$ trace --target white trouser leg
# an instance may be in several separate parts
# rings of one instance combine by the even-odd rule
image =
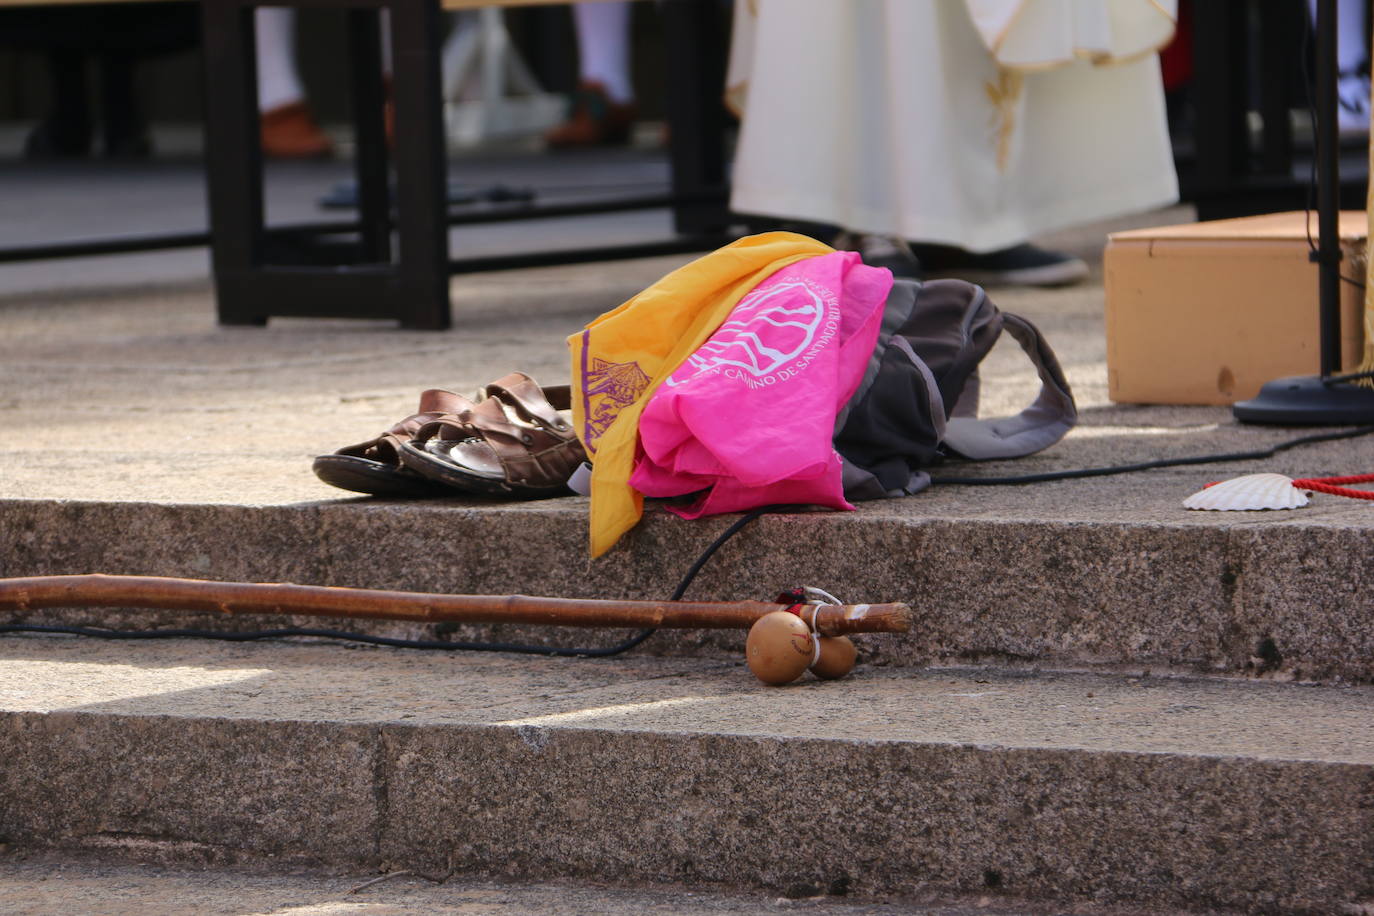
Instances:
[[[295,33],[295,10],[283,7],[259,7],[255,11],[259,111],[266,111],[303,100],[306,93],[296,70],[294,41]]]
[[[588,2],[575,4],[573,9],[579,50],[580,76],[583,81],[600,83],[614,102],[623,103],[633,101],[635,95],[629,72],[629,37],[630,3],[625,0],[614,2]]]

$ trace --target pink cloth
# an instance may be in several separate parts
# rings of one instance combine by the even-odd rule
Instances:
[[[776,272],[743,298],[722,326],[662,384],[645,407],[639,423],[640,454],[629,483],[647,497],[672,497],[707,490],[703,497],[687,508],[671,507],[686,519],[773,504],[815,504],[841,509],[853,509],[843,496],[841,461],[831,443],[836,415],[858,386],[879,332],[884,303],[893,281],[888,270],[866,267],[855,252],[837,252],[805,259]]]

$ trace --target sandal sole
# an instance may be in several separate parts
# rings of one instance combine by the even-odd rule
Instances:
[[[358,457],[338,455],[323,455],[313,459],[312,470],[320,480],[332,486],[349,491],[368,495],[418,498],[440,496],[451,492],[451,488],[416,474],[409,470]]]
[[[464,470],[453,463],[409,443],[402,443],[400,455],[402,462],[413,472],[427,479],[451,488],[482,495],[535,499],[567,495],[572,492],[564,485],[554,488],[531,488],[512,485],[504,480],[480,476]]]

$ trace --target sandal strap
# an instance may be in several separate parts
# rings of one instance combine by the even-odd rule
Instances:
[[[487,399],[459,412],[442,415],[428,419],[417,427],[410,437],[413,442],[421,444],[431,439],[456,440],[468,438],[484,438],[484,430],[519,440],[522,428],[510,423],[501,407],[500,402],[494,399]]]
[[[564,435],[535,426],[529,427],[515,426],[513,436],[506,429],[487,426],[479,420],[472,428],[501,464],[507,483],[529,486],[548,485],[549,481],[565,482],[586,458],[579,440],[571,433]]]
[[[501,400],[516,410],[522,418],[555,430],[561,435],[571,434],[571,425],[559,414],[559,410],[567,410],[570,405],[570,386],[554,386],[542,389],[530,376],[520,372],[514,372],[486,386],[488,397]]]
[[[403,419],[375,438],[339,449],[335,454],[379,460],[385,463],[396,463],[399,459],[399,444],[410,440],[423,425],[446,415],[457,415],[474,407],[473,402],[465,397],[443,389],[429,389],[421,393],[418,412]]]
[[[429,389],[421,392],[417,415],[428,414],[456,414],[473,407],[474,403],[471,399],[444,389]],[[413,416],[402,421],[403,424],[416,418]]]
[[[526,450],[536,443],[536,439],[550,438],[551,434],[537,426],[528,426],[511,423],[500,409],[498,400],[494,399],[480,403],[476,409],[459,414],[442,416],[420,425],[410,440],[419,446],[433,438],[451,441],[473,438],[484,440],[490,444],[496,442],[510,443],[515,449]],[[493,406],[484,409],[486,403]]]
[[[421,425],[413,436],[413,445],[420,445],[436,437],[445,440],[475,439],[484,443],[501,465],[508,484],[544,487],[549,480],[565,481],[586,457],[569,423],[560,416],[536,383],[521,373],[513,373],[486,387],[488,397],[469,410],[436,418]],[[509,406],[528,423],[511,423],[502,404]]]

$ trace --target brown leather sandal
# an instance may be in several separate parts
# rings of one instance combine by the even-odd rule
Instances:
[[[411,439],[423,425],[440,417],[454,415],[471,409],[475,406],[469,399],[444,389],[430,389],[421,393],[418,412],[402,420],[376,438],[340,449],[333,453],[315,458],[312,467],[316,476],[326,483],[350,491],[374,495],[418,497],[452,494],[452,489],[415,473],[401,463],[399,452],[400,446]]]
[[[412,472],[447,486],[473,493],[533,498],[567,494],[567,481],[586,456],[565,412],[571,403],[569,386],[542,388],[530,377],[517,371],[485,387],[486,398],[469,409],[426,422],[417,431],[411,441],[400,446],[400,460]]]

